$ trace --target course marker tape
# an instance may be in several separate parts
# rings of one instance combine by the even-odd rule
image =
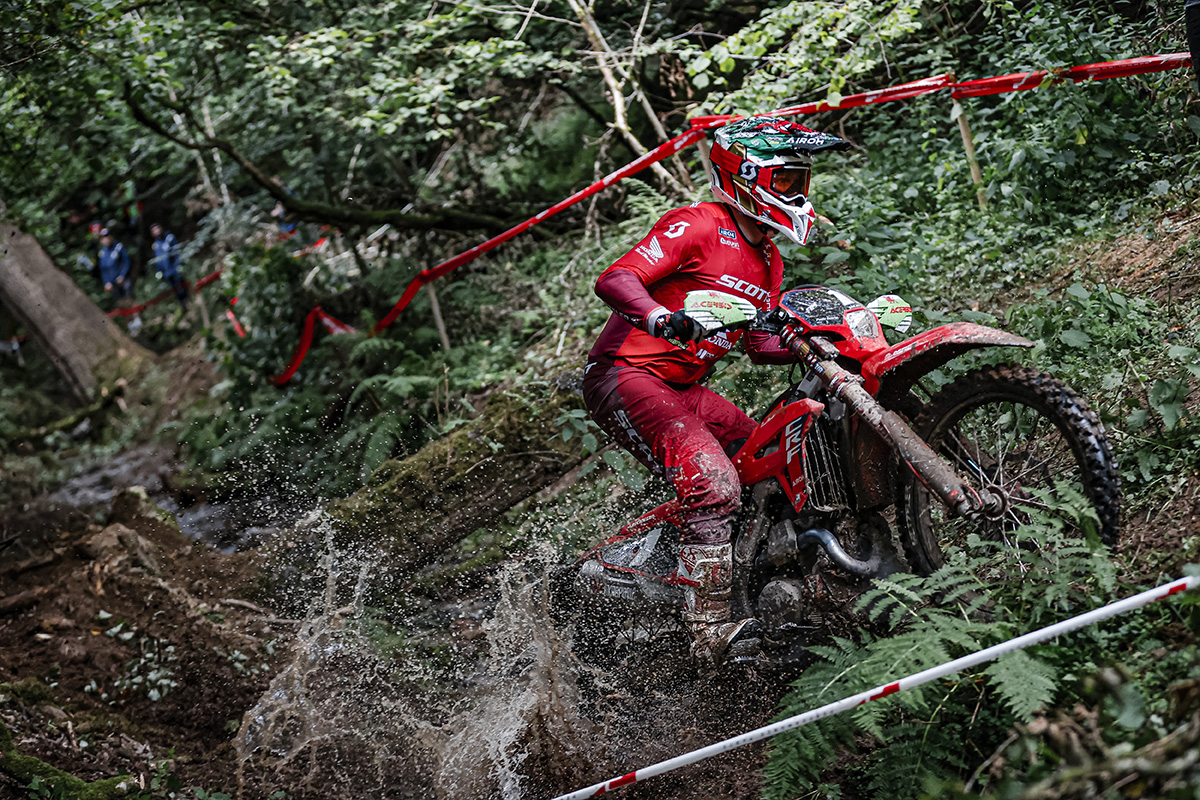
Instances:
[[[577,800],[607,793],[613,789],[645,780],[802,726],[906,689],[912,688],[994,659],[1000,656],[1053,638],[1185,591],[1200,588],[1200,577],[1186,577],[1155,588],[960,658],[781,721],[571,793],[558,796],[553,800]]]
[[[952,98],[979,96],[1036,88],[1046,83],[1078,82],[1106,78],[1125,77],[1191,66],[1190,53],[1149,56],[1036,72],[1015,74],[958,83],[953,72],[929,77],[901,85],[843,97],[836,106],[820,101],[764,112],[763,116],[790,116],[812,114],[836,108],[843,109],[912,98],[949,88]],[[565,209],[705,138],[706,131],[736,119],[741,115],[705,115],[690,118],[687,130],[596,182],[512,228],[415,276],[392,308],[368,333],[374,337],[391,325],[408,306],[423,286],[465,264]],[[302,337],[286,370],[271,379],[279,386],[286,384],[298,370],[312,343],[313,315],[310,311]],[[325,242],[324,238],[316,244],[295,253],[300,257]]]

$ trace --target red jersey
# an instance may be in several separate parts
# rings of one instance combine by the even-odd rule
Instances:
[[[646,370],[669,382],[684,384],[697,382],[714,362],[728,352],[741,337],[742,331],[723,332],[683,348],[645,332],[646,319],[660,312],[682,309],[687,292],[712,289],[748,299],[761,310],[775,306],[780,294],[783,264],[777,249],[765,235],[758,247],[745,240],[726,205],[718,203],[698,203],[668,212],[656,223],[646,238],[607,269],[598,279],[596,292],[615,311],[589,354],[587,370],[620,362]],[[750,349],[761,343],[759,336],[751,336]]]

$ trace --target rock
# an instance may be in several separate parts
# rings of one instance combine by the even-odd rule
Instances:
[[[114,525],[104,529],[76,545],[76,549],[81,557],[88,560],[102,560],[117,554],[121,547],[119,538],[115,529],[123,527],[118,525]]]
[[[70,719],[70,715],[57,706],[48,704],[44,704],[37,707],[37,711],[47,718],[55,722],[65,722]]]
[[[47,633],[68,630],[75,627],[75,622],[59,614],[50,614],[38,620],[39,629]]]
[[[119,523],[110,525],[77,547],[88,558],[94,560],[110,560],[128,555],[132,557],[135,562],[154,575],[160,574],[159,561],[156,546],[148,539],[129,527]]]
[[[62,639],[58,646],[58,654],[60,659],[68,663],[76,664],[85,662],[88,658],[88,653],[85,645],[77,641],[68,639]]]
[[[188,543],[186,535],[182,533],[179,523],[172,514],[158,507],[148,495],[144,487],[135,486],[120,492],[114,499],[109,523],[117,523],[133,529],[159,546],[174,550]]]

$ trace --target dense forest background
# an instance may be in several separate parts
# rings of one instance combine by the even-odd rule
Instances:
[[[380,336],[367,335],[416,274],[534,215],[679,133],[695,113],[752,113],[952,73],[962,80],[1186,50],[1181,3],[957,0],[945,2],[604,2],[214,2],[5,3],[0,10],[0,202],[101,309],[113,305],[88,268],[94,221],[114,229],[132,253],[139,301],[162,291],[150,265],[149,225],[159,222],[180,237],[188,279],[223,270],[183,314],[169,301],[146,311],[137,342],[153,354],[107,382],[82,427],[77,401],[34,341],[0,360],[0,537],[30,551],[104,521],[143,519],[105,498],[72,523],[43,509],[58,487],[152,449],[171,454],[162,492],[178,502],[238,506],[246,515],[201,568],[212,594],[314,624],[240,646],[210,644],[235,691],[205,690],[222,719],[173,729],[163,702],[187,717],[185,668],[165,655],[172,637],[127,608],[124,630],[102,617],[114,652],[76,685],[53,676],[63,657],[15,658],[0,673],[0,713],[42,758],[93,780],[143,768],[147,796],[353,796],[543,797],[650,762],[628,741],[706,744],[720,728],[629,712],[616,724],[585,702],[577,718],[515,691],[528,678],[494,677],[491,689],[513,712],[501,744],[459,711],[488,709],[464,663],[505,655],[497,629],[550,653],[525,615],[536,578],[664,492],[601,438],[570,389],[607,311],[591,292],[592,280],[670,207],[709,198],[700,154],[694,147],[570,209],[433,284]],[[1197,268],[1200,112],[1194,72],[1175,71],[954,101],[945,92],[878,106],[832,110],[799,121],[852,141],[849,153],[821,155],[814,169],[813,202],[828,221],[807,248],[782,243],[787,284],[822,282],[864,299],[895,291],[913,303],[919,327],[959,318],[1000,326],[1037,341],[1026,362],[1057,374],[1090,400],[1115,442],[1125,494],[1125,529],[1118,549],[1062,541],[1024,578],[999,579],[997,552],[972,552],[926,582],[899,576],[862,601],[873,632],[822,644],[815,665],[723,713],[729,733],[860,690],[1147,586],[1200,559]],[[1195,606],[1173,605],[1131,617],[797,734],[661,796],[970,797],[1195,796],[1200,774]],[[414,703],[427,733],[378,725],[382,706],[317,707],[339,732],[255,749],[242,714],[287,715],[262,703],[285,676],[355,674],[354,687],[311,684],[311,695]],[[147,748],[94,763],[56,750],[32,710],[47,705]],[[754,415],[778,393],[787,375],[731,353],[710,384]],[[291,381],[275,385],[316,305],[357,331],[323,334]],[[616,694],[658,696],[671,707],[698,684],[677,678],[607,677]],[[31,797],[61,796],[67,777],[9,772],[0,790]],[[354,498],[401,479],[411,502],[371,517]],[[486,511],[422,539],[432,517],[477,494]],[[503,454],[524,448],[542,459],[498,493]],[[968,118],[983,173],[983,209],[959,137],[958,116]],[[447,752],[490,740],[471,780]],[[13,572],[7,597],[35,587],[58,564]],[[188,571],[189,619],[218,613]],[[358,530],[339,539],[305,514],[319,507]],[[471,646],[447,645],[453,615],[472,620]],[[323,660],[337,636],[356,645],[352,660]],[[0,337],[20,337],[19,314],[0,312]],[[155,697],[130,681],[157,669]],[[982,589],[990,599],[987,615],[966,615]]]

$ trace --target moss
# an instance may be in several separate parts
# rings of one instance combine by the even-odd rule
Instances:
[[[268,543],[263,550],[261,598],[277,608],[293,608],[321,589],[315,576],[326,533],[325,521],[331,523],[337,546],[352,551],[364,545],[377,549],[392,579],[401,579],[437,561],[447,548],[484,526],[579,463],[582,457],[579,438],[563,443],[558,420],[564,410],[581,407],[579,395],[542,383],[517,391],[493,391],[475,421],[428,445],[407,459],[387,461],[379,467],[360,491],[329,506],[324,516]]]
[[[68,796],[77,800],[103,800],[127,797],[139,788],[127,775],[90,782],[86,782],[35,757],[22,755],[17,752],[10,732],[2,719],[0,719],[0,770],[15,779],[22,785],[27,785],[36,778],[53,788],[61,787]]]
[[[465,504],[507,482],[518,488],[529,472],[540,472],[539,466],[550,463],[573,463],[579,456],[576,442],[562,443],[553,420],[561,410],[578,406],[578,398],[568,393],[547,393],[534,397],[499,391],[490,395],[478,422],[431,443],[406,460],[384,462],[361,491],[330,507],[329,512],[341,530],[351,535],[396,531],[407,528],[417,532],[440,522],[449,506]]]
[[[34,705],[48,702],[52,700],[52,691],[46,684],[36,677],[31,676],[11,684],[6,683],[0,684],[0,691],[8,692],[19,698],[27,704]]]

